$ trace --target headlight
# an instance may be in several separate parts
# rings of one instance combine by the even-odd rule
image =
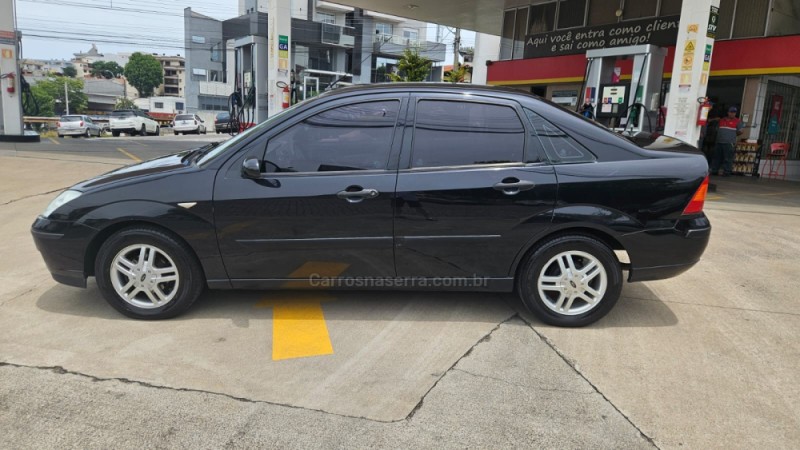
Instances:
[[[43,218],[48,218],[54,211],[63,205],[77,198],[83,194],[79,191],[71,190],[66,190],[57,196],[47,207],[42,214]]]

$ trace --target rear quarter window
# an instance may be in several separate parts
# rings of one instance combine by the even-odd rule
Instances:
[[[531,133],[535,144],[538,143],[552,164],[564,164],[592,162],[596,160],[595,155],[566,133],[530,109],[524,108],[525,113],[531,123],[532,129]]]

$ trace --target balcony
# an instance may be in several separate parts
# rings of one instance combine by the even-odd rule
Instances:
[[[447,47],[442,43],[412,39],[401,36],[382,34],[376,34],[373,39],[373,51],[377,54],[392,56],[402,56],[405,49],[416,49],[419,53],[435,62],[441,62],[445,60]]]

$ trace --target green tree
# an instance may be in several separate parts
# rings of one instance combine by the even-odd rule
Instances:
[[[98,61],[91,64],[91,75],[95,77],[103,77],[107,78],[114,77],[118,77],[124,74],[124,68],[117,63],[113,61]],[[109,77],[109,71],[112,74]]]
[[[432,61],[425,57],[420,55],[416,49],[406,48],[402,56],[398,61],[399,74],[389,74],[393,82],[414,82],[425,81],[430,73]]]
[[[30,88],[39,106],[39,114],[42,116],[52,116],[66,113],[66,107],[65,84],[69,95],[69,110],[71,114],[79,114],[85,112],[88,106],[88,96],[83,92],[84,84],[82,79],[73,79],[61,76],[56,76],[58,77],[41,80]]]
[[[465,80],[467,75],[471,73],[471,67],[464,65],[460,65],[457,69],[446,72],[446,73],[443,79],[444,81],[452,83],[463,83]]]
[[[128,109],[138,109],[133,100],[123,97],[121,97],[117,99],[117,100],[114,107],[115,110]]]
[[[161,64],[156,58],[150,55],[137,52],[132,55],[125,67],[124,74],[130,84],[138,90],[140,97],[149,97],[153,95],[153,90],[163,83],[163,70]]]
[[[65,66],[62,70],[62,74],[67,77],[74,78],[77,76],[77,70],[75,67],[71,66]]]

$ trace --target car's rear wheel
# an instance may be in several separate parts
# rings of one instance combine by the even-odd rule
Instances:
[[[594,238],[582,235],[568,235],[557,237],[541,244],[528,256],[521,269],[517,281],[517,292],[527,308],[545,323],[558,326],[576,327],[588,325],[602,318],[613,308],[619,297],[623,283],[621,266],[613,252],[608,246]]]
[[[120,132],[118,131],[112,131],[112,136],[114,137],[118,137],[120,136]]]
[[[150,320],[171,318],[185,312],[204,290],[204,277],[200,266],[191,249],[172,235],[157,228],[145,227],[134,227],[119,231],[113,235],[102,245],[95,262],[95,272],[98,286],[109,304],[121,313],[133,318]]]
[[[154,136],[159,136],[160,134],[160,128],[158,125],[155,130]]]
[[[143,123],[139,132],[139,135],[142,136],[146,136],[147,134],[145,123],[144,125]]]

